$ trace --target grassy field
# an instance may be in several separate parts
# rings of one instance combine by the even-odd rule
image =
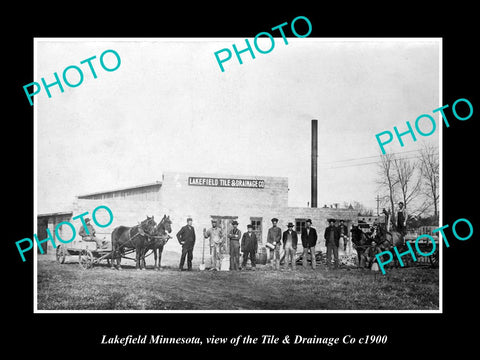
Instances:
[[[439,270],[422,267],[389,269],[386,276],[347,267],[331,271],[320,265],[315,271],[298,267],[296,271],[287,270],[275,271],[265,266],[257,266],[257,271],[225,272],[204,271],[180,272],[175,267],[178,258],[164,258],[161,263],[167,265],[159,271],[152,270],[138,271],[131,265],[125,265],[123,271],[111,270],[105,263],[83,271],[74,259],[64,264],[57,263],[52,255],[38,256],[38,310],[248,310],[437,310],[439,306]]]

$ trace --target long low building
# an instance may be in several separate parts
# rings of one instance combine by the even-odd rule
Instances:
[[[295,223],[295,230],[299,233],[305,225],[306,219],[311,219],[319,234],[318,249],[324,250],[323,233],[329,218],[343,219],[349,229],[352,222],[357,220],[357,213],[353,209],[297,207],[288,207],[288,178],[282,177],[252,176],[248,177],[232,175],[167,172],[162,177],[161,181],[125,188],[80,195],[73,201],[71,209],[60,213],[38,214],[38,235],[45,233],[45,228],[49,227],[53,235],[56,224],[88,211],[90,214],[97,206],[105,205],[110,208],[114,216],[112,224],[107,228],[101,229],[97,227],[98,233],[104,235],[109,239],[114,228],[119,225],[134,226],[149,216],[154,216],[157,223],[165,215],[169,215],[172,222],[172,234],[174,238],[168,242],[165,249],[180,253],[181,248],[175,237],[176,232],[185,224],[187,218],[192,216],[197,238],[197,242],[194,251],[194,259],[202,256],[203,229],[208,229],[211,225],[211,220],[216,219],[226,234],[230,229],[232,220],[238,220],[241,232],[246,231],[247,224],[252,224],[254,231],[261,240],[260,247],[265,245],[268,230],[271,226],[271,218],[275,217],[279,219],[278,226],[286,231],[288,222]],[[98,211],[98,221],[105,224],[108,220],[106,212]],[[62,228],[59,234],[68,240],[69,234],[61,235],[69,230]],[[52,251],[51,244],[47,243],[46,252]],[[80,220],[75,220],[73,224],[80,224]],[[301,243],[297,250],[301,251]]]

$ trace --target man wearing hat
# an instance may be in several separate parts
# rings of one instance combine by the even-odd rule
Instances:
[[[364,266],[364,258],[363,253],[365,250],[365,246],[366,246],[363,242],[362,244],[362,239],[365,239],[365,236],[363,232],[356,223],[352,223],[351,233],[352,239],[353,248],[356,250],[358,263],[358,268],[363,268]]]
[[[212,227],[206,231],[204,228],[204,235],[205,239],[209,238],[210,244],[210,251],[211,257],[212,269],[216,270],[220,270],[221,260],[221,254],[220,249],[224,242],[223,233],[221,229],[217,227],[217,223],[216,219],[211,219]]]
[[[345,253],[347,249],[348,237],[348,229],[346,225],[345,226],[344,221],[342,218],[338,227],[339,233],[343,243],[343,250]]]
[[[334,265],[336,269],[338,266],[338,253],[339,241],[340,235],[338,229],[335,225],[335,219],[329,219],[329,226],[325,230],[324,237],[326,245],[327,251],[327,266],[331,266],[331,261],[332,253],[333,251],[334,259]]]
[[[187,225],[183,226],[180,230],[176,235],[179,242],[182,247],[182,252],[179,267],[179,269],[183,271],[184,261],[185,263],[185,257],[187,257],[187,270],[191,272],[192,268],[193,250],[195,242],[195,231],[192,225],[192,218],[188,217],[187,220]]]
[[[253,226],[249,223],[247,226],[247,232],[243,234],[241,242],[241,250],[243,254],[242,268],[246,268],[247,262],[249,257],[251,262],[252,270],[255,270],[256,266],[256,254],[258,247],[258,242],[255,233],[253,233]]]
[[[307,266],[307,259],[308,253],[310,250],[312,268],[315,269],[316,267],[316,263],[315,248],[317,240],[317,234],[316,229],[311,227],[312,221],[311,219],[307,219],[305,225],[306,227],[302,230],[301,237],[303,249],[303,266],[306,270]]]
[[[403,202],[399,202],[398,204],[397,221],[397,228],[396,230],[404,236],[406,233],[406,231],[407,213]]]
[[[295,270],[296,266],[296,253],[298,238],[296,231],[293,231],[293,223],[289,222],[287,226],[289,228],[283,234],[283,245],[285,252],[285,259],[284,261],[285,269],[289,269],[287,268],[290,260],[292,265],[292,270]]]
[[[362,255],[364,257],[364,261],[366,265],[367,269],[371,269],[373,264],[378,261],[377,260],[376,255],[381,253],[382,251],[378,245],[377,244],[375,240],[372,240],[371,244],[370,245]]]
[[[278,270],[280,267],[280,247],[282,243],[281,238],[282,240],[282,234],[281,229],[277,226],[278,220],[277,218],[272,218],[272,227],[268,230],[267,239],[267,243],[266,247],[267,251],[267,261],[272,261],[270,254],[274,253],[273,254],[273,261],[275,269]]]
[[[230,244],[230,270],[239,270],[240,266],[240,246],[241,232],[238,228],[238,223],[235,219],[232,222],[232,228],[227,236],[230,241],[229,246]]]
[[[97,246],[97,249],[105,248],[107,243],[103,240],[95,236],[96,231],[95,231],[94,227],[90,224],[90,220],[89,218],[85,218],[85,224],[87,228],[86,230],[84,225],[81,226],[79,231],[78,232],[80,236],[81,236],[83,241],[95,241]]]

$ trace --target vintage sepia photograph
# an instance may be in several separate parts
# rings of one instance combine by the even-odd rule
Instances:
[[[35,229],[40,245],[34,247],[34,312],[272,312],[442,312],[442,242],[436,230],[442,225],[441,173],[442,133],[442,94],[442,38],[323,38],[288,36],[288,43],[272,32],[273,38],[263,37],[256,42],[242,38],[34,38],[34,83],[25,102],[34,102],[34,136]],[[231,58],[220,65],[216,51],[222,59],[230,52]],[[268,54],[258,50],[273,48]]]

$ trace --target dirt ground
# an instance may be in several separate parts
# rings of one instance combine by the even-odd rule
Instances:
[[[57,263],[53,254],[38,256],[38,310],[265,310],[437,310],[439,306],[439,270],[421,266],[388,270],[386,275],[344,266],[335,270],[329,270],[323,265],[319,265],[316,270],[304,269],[298,265],[296,271],[286,270],[274,271],[267,265],[258,265],[256,271],[246,270],[239,272],[198,271],[198,262],[194,261],[194,271],[178,271],[178,254],[165,252],[162,261],[163,268],[159,271],[153,270],[153,256],[147,262],[148,270],[138,271],[131,260],[122,261],[123,271],[111,270],[105,262],[83,271],[76,257],[68,257],[64,264]]]

